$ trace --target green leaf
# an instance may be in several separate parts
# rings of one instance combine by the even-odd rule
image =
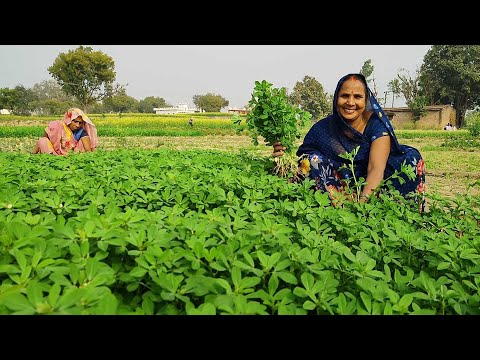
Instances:
[[[210,303],[203,303],[205,304],[201,304],[198,309],[198,314],[201,315],[215,315],[216,313],[216,309],[214,305]]]
[[[226,280],[222,279],[216,279],[216,281],[220,286],[226,290],[227,294],[231,294],[232,292],[231,286],[230,285]]]
[[[138,266],[131,270],[129,274],[134,277],[138,277],[139,278],[144,276],[148,271],[149,270],[142,267],[138,267]]]
[[[27,299],[24,295],[14,293],[6,298],[3,302],[4,305],[11,310],[19,314],[31,315],[36,313],[36,309]]]
[[[388,301],[385,305],[383,314],[386,315],[391,315],[393,314],[392,307],[391,303],[389,302]]]
[[[214,306],[215,305],[218,309],[223,310],[229,313],[233,313],[234,312],[232,307],[233,305],[233,300],[231,295],[220,295],[215,298]]]
[[[55,260],[53,259],[45,259],[38,264],[36,268],[38,270],[55,263]]]
[[[360,294],[361,300],[362,298],[363,303],[365,306],[368,313],[371,313],[372,307],[372,301],[371,296],[363,292],[361,292]]]
[[[241,269],[246,270],[251,270],[252,268],[251,266],[246,264],[243,262],[239,260],[236,260],[231,264]]]
[[[412,303],[413,299],[413,298],[412,294],[407,294],[403,295],[398,304],[399,304],[399,306],[406,308],[408,308],[411,303]]]
[[[42,257],[43,254],[39,252],[35,252],[32,257],[31,264],[31,266],[35,268],[39,262]]]
[[[80,302],[80,300],[82,297],[84,293],[83,289],[80,289],[73,287],[72,288],[66,289],[63,294],[58,301],[57,306],[57,308],[61,310],[65,310],[70,307]]]
[[[260,250],[256,252],[256,254],[260,261],[263,268],[268,268],[269,257],[264,253]]]
[[[261,279],[258,277],[246,277],[241,280],[240,288],[245,289],[249,289],[254,287],[261,282]]]
[[[81,258],[82,257],[81,255],[80,246],[76,243],[70,243],[69,246],[70,253],[71,253],[73,257],[77,258]]]
[[[162,290],[160,294],[162,299],[166,301],[174,301],[175,299],[175,293],[173,293],[170,291],[168,291]]]
[[[126,288],[128,292],[132,292],[138,289],[140,285],[140,283],[138,282],[134,282],[136,283],[132,283],[128,284]]]
[[[283,303],[288,303],[292,301],[293,301],[294,298],[291,290],[286,288],[284,288],[277,292],[273,297],[273,298],[275,301],[279,301],[279,300]]]
[[[357,259],[353,253],[347,248],[344,249],[343,255],[352,262],[355,263],[357,262]]]
[[[291,304],[287,305],[283,305],[283,304],[278,307],[278,315],[297,315],[297,311],[295,305]]]
[[[277,253],[279,252],[272,254],[269,261],[268,268],[272,268],[278,262],[281,257],[281,253]]]
[[[419,309],[409,313],[412,315],[436,315],[436,311],[433,309]]]
[[[154,313],[154,303],[149,295],[150,294],[144,294],[142,301],[142,309],[145,315],[153,315]]]
[[[277,272],[281,271],[287,268],[291,263],[292,262],[288,259],[284,259],[286,260],[283,260],[277,264],[274,270]]]
[[[212,262],[211,264],[210,262],[210,267],[214,269],[214,270],[221,271],[226,271],[227,269],[223,266],[221,265],[217,262]]]
[[[114,276],[110,273],[102,273],[95,276],[90,283],[89,286],[96,287],[102,285],[108,285],[114,282]]]
[[[330,199],[328,193],[319,191],[315,191],[314,196],[314,197],[317,202],[321,207],[325,207],[330,205]]]
[[[0,287],[0,304],[2,304],[5,299],[13,295],[14,294],[18,294],[23,290],[23,286],[19,285],[15,285],[5,288],[1,289]]]
[[[23,273],[27,265],[27,261],[25,256],[21,250],[16,250],[14,254],[14,258],[15,257],[20,268]]]
[[[56,304],[60,294],[61,288],[61,286],[57,283],[56,283],[52,285],[49,291],[48,297],[48,301],[50,305],[54,308],[56,307]]]
[[[275,273],[273,274],[272,274],[269,280],[268,285],[269,294],[273,296],[278,288],[279,282],[278,278]]]
[[[443,270],[449,268],[451,264],[448,262],[442,262],[438,264],[437,269],[438,270]]]
[[[13,274],[17,273],[17,274],[22,272],[17,266],[11,265],[0,265],[0,273],[6,273]]]
[[[33,281],[28,284],[26,289],[27,291],[27,296],[30,303],[34,306],[38,304],[43,302],[43,296],[42,287],[36,282]]]
[[[102,315],[114,315],[117,313],[118,301],[114,295],[110,293],[104,296],[102,296],[95,310],[95,314]]]
[[[216,310],[215,306],[211,303],[203,303],[197,308],[199,309],[195,309],[193,305],[187,308],[187,315],[214,315],[216,314]]]
[[[237,267],[233,267],[231,271],[233,285],[237,290],[240,286],[241,280],[241,270]]]
[[[303,285],[307,291],[312,289],[315,283],[315,280],[312,274],[304,272],[301,276],[301,280]]]
[[[469,260],[476,259],[480,258],[480,256],[475,249],[469,248],[471,249],[464,249],[460,254],[460,258]]]
[[[416,298],[424,300],[430,300],[430,296],[427,294],[420,292],[416,292],[409,294]]]
[[[304,288],[299,287],[295,287],[293,291],[293,293],[297,296],[302,298],[307,297],[309,296],[307,292]]]
[[[385,274],[379,271],[375,270],[372,270],[368,272],[368,275],[373,277],[377,277],[383,279],[384,279],[385,275]]]
[[[289,284],[297,285],[298,283],[298,281],[296,277],[291,273],[284,271],[276,273],[278,277],[284,281],[285,282]]]
[[[89,258],[87,261],[85,269],[86,271],[86,275],[88,280],[92,280],[95,276],[99,270],[100,264],[99,262],[92,258]]]
[[[316,304],[309,300],[308,300],[304,302],[303,307],[306,310],[314,310],[316,308]]]
[[[244,251],[242,253],[245,259],[252,268],[255,267],[254,261],[252,257],[248,252]]]

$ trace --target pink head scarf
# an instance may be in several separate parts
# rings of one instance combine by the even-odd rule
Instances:
[[[80,115],[85,123],[83,126],[90,138],[91,145],[92,151],[96,148],[98,144],[98,139],[96,127],[86,114],[82,110],[78,108],[69,108],[64,115],[63,121],[64,121],[66,125],[69,125],[73,119],[75,119]]]

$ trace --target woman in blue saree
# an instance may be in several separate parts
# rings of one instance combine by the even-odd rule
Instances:
[[[345,183],[355,175],[356,179],[363,177],[366,182],[359,195],[360,202],[365,202],[384,179],[389,179],[397,170],[404,181],[399,181],[398,178],[391,179],[391,184],[406,198],[412,197],[419,203],[420,211],[424,211],[425,175],[424,162],[418,150],[409,146],[399,144],[391,124],[388,118],[369,88],[363,75],[359,74],[349,74],[344,76],[339,80],[334,94],[332,114],[314,124],[305,137],[303,142],[296,153],[299,158],[299,174],[315,180],[315,189],[328,192],[333,202],[338,193],[344,191]],[[354,175],[348,167],[349,161],[340,155],[351,152],[359,147],[353,162]],[[413,166],[415,178],[409,177],[401,172],[402,164]],[[278,141],[274,146],[273,156],[282,156],[286,149]]]

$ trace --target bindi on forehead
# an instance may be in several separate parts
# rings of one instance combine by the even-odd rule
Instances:
[[[354,77],[350,77],[344,81],[342,85],[340,90],[341,92],[345,92],[345,91],[353,93],[354,92],[361,92],[365,94],[366,94],[366,87],[362,80],[357,79]]]

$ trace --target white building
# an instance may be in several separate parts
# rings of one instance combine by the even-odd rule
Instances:
[[[193,108],[188,108],[187,104],[185,103],[180,103],[175,106],[176,107],[160,108],[154,108],[155,114],[175,114],[188,113],[192,113],[201,112],[197,109]]]
[[[247,109],[243,108],[230,107],[228,110],[229,113],[246,114],[249,112]]]
[[[7,109],[0,109],[0,114],[3,115],[9,115],[12,113]]]

